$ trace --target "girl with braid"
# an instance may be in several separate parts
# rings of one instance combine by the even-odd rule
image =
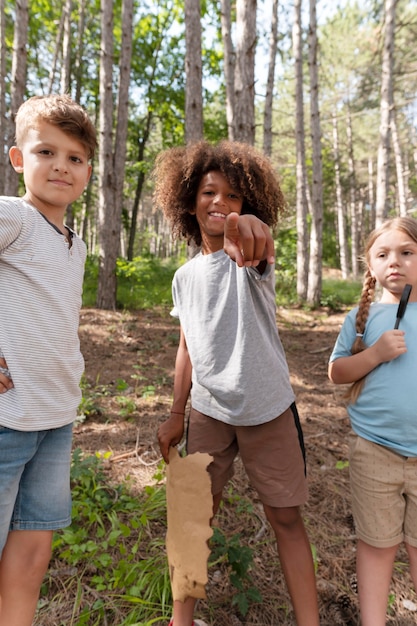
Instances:
[[[348,313],[330,358],[329,377],[335,384],[351,384],[348,394],[348,411],[353,432],[351,438],[349,459],[352,506],[358,540],[356,565],[362,626],[384,626],[386,622],[386,610],[394,561],[399,545],[404,541],[408,553],[413,584],[417,590],[417,385],[416,374],[417,352],[417,220],[407,217],[398,217],[386,221],[369,236],[365,257],[367,267],[359,306]],[[412,286],[410,300],[399,327],[395,330],[398,307],[405,284]],[[381,289],[381,297],[374,303],[377,283]]]

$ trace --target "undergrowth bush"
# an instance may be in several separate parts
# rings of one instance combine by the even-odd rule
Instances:
[[[118,309],[135,310],[151,308],[161,305],[171,306],[172,302],[171,288],[173,275],[176,269],[187,259],[175,257],[163,260],[151,255],[146,255],[130,261],[123,259],[117,259],[117,305]],[[280,240],[277,244],[276,273],[276,299],[278,304],[282,306],[291,306],[298,302],[297,292],[296,261],[292,231],[286,231],[280,234]],[[322,289],[321,305],[334,311],[341,310],[347,306],[352,305],[358,301],[361,289],[361,283],[353,281],[323,278]],[[98,258],[90,255],[87,260],[85,274],[83,293],[83,307],[94,307],[96,303],[98,276]]]
[[[172,301],[171,296],[171,287],[173,275],[180,262],[177,257],[163,260],[151,255],[145,255],[129,261],[119,258],[117,262],[117,307],[121,309],[134,310],[149,308],[160,305],[170,305]],[[83,291],[83,306],[94,307],[96,303],[98,276],[98,256],[89,255],[86,264]]]
[[[77,448],[73,453],[71,473],[73,505],[71,526],[54,535],[51,567],[43,584],[38,610],[38,618],[43,625],[42,617],[51,613],[55,604],[61,608],[59,626],[90,626],[108,624],[115,626],[148,626],[161,621],[169,621],[172,607],[172,599],[165,545],[166,494],[161,467],[155,476],[155,485],[146,487],[139,495],[133,495],[130,482],[114,485],[108,483],[104,463],[105,459],[98,455],[83,457],[81,450]],[[233,591],[231,601],[244,617],[252,602],[261,602],[261,597],[251,577],[250,571],[253,561],[253,549],[241,543],[239,533],[229,538],[216,527],[211,544],[212,551],[209,562],[209,567],[225,564]]]

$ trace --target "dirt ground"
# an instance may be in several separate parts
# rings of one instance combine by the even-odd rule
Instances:
[[[304,516],[316,562],[321,619],[322,626],[352,625],[359,624],[355,580],[355,532],[351,514],[347,463],[349,424],[343,404],[343,389],[335,387],[327,378],[327,362],[344,314],[330,314],[324,310],[312,313],[296,309],[279,309],[277,316],[279,332],[285,348],[303,427],[306,445],[310,495]],[[157,425],[167,417],[170,406],[176,349],[179,335],[177,322],[169,314],[169,309],[133,312],[112,312],[84,308],[81,318],[80,336],[86,363],[86,384],[99,409],[76,427],[74,445],[88,453],[111,452],[110,468],[112,480],[119,481],[130,475],[138,490],[152,483],[156,465],[160,459],[156,438]],[[244,619],[232,609],[227,588],[219,582],[215,572],[209,572],[208,599],[199,603],[198,614],[212,626],[223,626],[295,624],[274,544],[258,501],[238,461],[232,485],[235,494],[253,500],[256,512],[251,529],[241,529],[238,515],[223,513],[222,531],[244,532],[249,544],[256,543],[255,576],[263,597],[263,603],[252,607]],[[387,623],[391,626],[410,626],[417,623],[417,602],[408,573],[407,557],[401,548],[395,565]]]

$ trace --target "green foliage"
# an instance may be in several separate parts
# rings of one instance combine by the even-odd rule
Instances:
[[[117,303],[119,308],[137,310],[162,305],[168,305],[172,304],[171,289],[172,279],[178,263],[177,259],[162,260],[150,255],[148,256],[137,257],[131,261],[123,259],[117,259]],[[92,255],[87,258],[85,274],[83,297],[83,306],[95,307],[98,276],[98,258]]]
[[[129,481],[116,485],[108,483],[106,469],[107,455],[84,456],[79,448],[73,452],[71,475],[73,506],[71,526],[54,535],[52,567],[43,585],[38,610],[39,616],[47,612],[49,602],[62,602],[61,594],[65,594],[65,599],[73,598],[72,617],[66,626],[90,626],[107,623],[148,626],[161,619],[168,620],[171,612],[172,598],[164,539],[166,531],[166,500],[165,487],[159,483],[147,487],[137,496],[133,495]],[[224,563],[228,569],[230,581],[235,590],[232,602],[245,617],[252,602],[262,602],[262,598],[252,579],[253,549],[242,544],[239,533],[229,538],[215,527],[213,536],[209,568]],[[154,478],[158,482],[164,477],[162,462]]]
[[[72,624],[77,626],[107,623],[132,624],[140,622],[151,623],[156,614],[168,618],[172,601],[164,541],[165,529],[160,527],[157,537],[152,536],[151,527],[165,519],[165,488],[159,485],[145,488],[139,496],[132,496],[129,484],[112,485],[108,483],[102,457],[98,455],[84,457],[79,449],[74,451],[71,474],[73,503],[72,525],[55,536],[53,544],[53,555],[62,570],[71,572],[70,580],[66,583],[70,588],[74,603]],[[51,575],[42,589],[43,596],[53,594],[54,579]],[[47,603],[44,599],[43,604],[47,610]]]
[[[347,306],[351,306],[357,303],[359,300],[362,287],[362,283],[355,281],[332,279],[323,279],[321,305],[327,307],[333,311],[338,311],[342,310]]]
[[[242,545],[240,534],[234,534],[231,538],[227,538],[217,527],[214,530],[211,545],[212,550],[210,560],[210,564],[222,562],[226,562],[230,569],[230,581],[236,590],[232,599],[232,605],[236,605],[242,616],[246,615],[252,602],[262,602],[262,596],[253,581],[250,572],[253,561],[253,551],[248,545]]]
[[[345,469],[345,468],[349,467],[349,461],[347,460],[338,460],[335,465],[336,469],[341,470]]]

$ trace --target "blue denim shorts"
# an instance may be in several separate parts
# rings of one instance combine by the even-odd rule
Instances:
[[[34,432],[18,431],[0,426],[0,556],[10,530],[54,530],[67,526],[71,523],[71,507],[70,474],[72,438],[72,423],[61,428]]]

